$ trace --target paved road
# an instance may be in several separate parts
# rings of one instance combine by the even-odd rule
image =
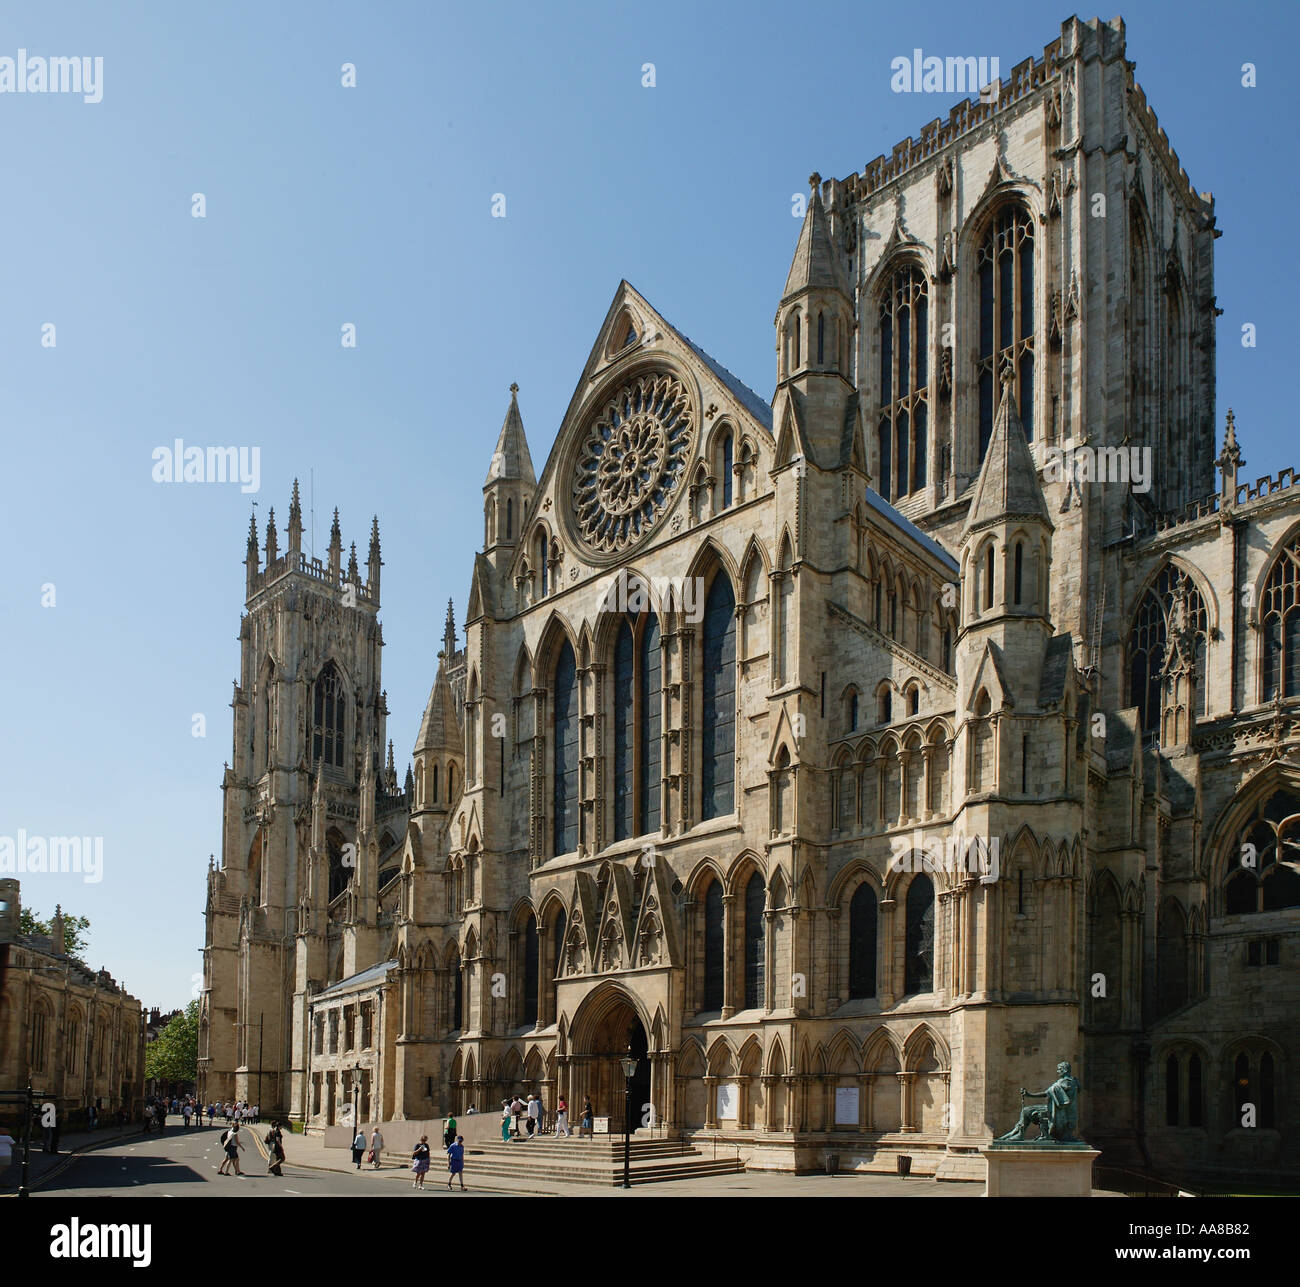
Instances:
[[[297,1168],[286,1162],[282,1179],[267,1174],[265,1161],[248,1133],[266,1131],[265,1123],[240,1132],[245,1147],[240,1156],[245,1179],[217,1174],[224,1155],[219,1143],[222,1126],[185,1129],[171,1124],[161,1138],[154,1134],[77,1156],[65,1170],[34,1190],[33,1196],[74,1197],[118,1196],[185,1197],[353,1196],[406,1197],[430,1200],[437,1196],[448,1197],[445,1185],[430,1184],[428,1193],[419,1194],[389,1169],[381,1172],[337,1173]],[[292,1157],[293,1140],[286,1138],[286,1149]],[[483,1196],[471,1190],[459,1197]]]

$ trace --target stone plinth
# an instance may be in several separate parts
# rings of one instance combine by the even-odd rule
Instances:
[[[986,1197],[1090,1197],[1092,1189],[1092,1164],[1101,1152],[1084,1143],[1041,1145],[1034,1143],[1006,1143],[994,1142],[981,1150],[987,1162]]]

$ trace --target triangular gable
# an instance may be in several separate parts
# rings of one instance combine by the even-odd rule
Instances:
[[[782,746],[786,746],[791,752],[791,764],[797,762],[797,751],[799,740],[795,734],[785,701],[781,702],[777,721],[769,745],[769,753],[768,760],[769,766],[775,767],[777,756]]]
[[[1005,678],[1000,651],[994,642],[987,640],[983,653],[973,675],[967,699],[967,710],[973,712],[976,699],[981,689],[987,689],[990,698],[991,710],[995,711],[1015,706],[1014,694]]]

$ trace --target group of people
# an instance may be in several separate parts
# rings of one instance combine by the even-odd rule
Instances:
[[[231,1118],[232,1124],[221,1133],[220,1142],[226,1157],[218,1169],[218,1174],[233,1174],[242,1178],[245,1174],[240,1167],[239,1154],[244,1148],[238,1119]],[[286,1156],[283,1145],[283,1123],[272,1120],[264,1138],[267,1155],[267,1173],[278,1177],[282,1176],[281,1168]]]
[[[457,1133],[455,1119],[448,1117],[443,1136],[443,1146],[448,1158],[448,1174],[447,1187],[451,1191],[453,1179],[458,1179],[461,1191],[465,1191],[464,1174],[464,1137]],[[422,1135],[412,1154],[411,1169],[415,1176],[412,1187],[422,1192],[425,1187],[425,1178],[431,1165],[431,1150],[427,1135]],[[466,1115],[473,1115],[472,1107]]]
[[[377,1124],[373,1129],[368,1150],[366,1136],[363,1127],[359,1126],[352,1143],[352,1156],[356,1170],[360,1171],[363,1158],[371,1163],[372,1169],[379,1170],[384,1141],[380,1128]]]
[[[503,1143],[520,1138],[520,1118],[524,1119],[526,1134],[522,1137],[530,1141],[543,1133],[544,1111],[540,1095],[529,1092],[525,1100],[518,1095],[502,1100],[501,1133]],[[569,1110],[566,1098],[562,1095],[556,1105],[555,1132],[557,1137],[572,1138],[569,1121]],[[591,1137],[594,1129],[594,1111],[590,1097],[584,1098],[578,1133]]]

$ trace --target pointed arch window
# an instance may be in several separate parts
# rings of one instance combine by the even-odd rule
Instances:
[[[934,935],[934,890],[929,877],[922,873],[915,876],[908,888],[906,899],[906,937],[905,992],[909,994],[929,992],[933,990]]]
[[[880,494],[891,501],[923,489],[926,482],[926,442],[928,431],[928,282],[919,265],[903,264],[886,275],[879,295],[879,328],[880,374],[878,427],[880,458]]]
[[[730,508],[733,502],[734,439],[732,433],[728,432],[723,435],[721,443],[721,459],[720,463],[722,492],[722,508]]]
[[[1197,713],[1203,716],[1208,710],[1205,668],[1205,651],[1208,632],[1208,617],[1200,594],[1191,578],[1179,568],[1168,563],[1148,589],[1134,619],[1129,638],[1129,701],[1138,708],[1144,740],[1149,744],[1158,741],[1161,729],[1162,691],[1169,651],[1170,626],[1178,600],[1185,604],[1186,626],[1194,635],[1193,655],[1196,667]]]
[[[449,983],[451,991],[451,1030],[460,1032],[464,1026],[464,983],[461,959],[458,951],[453,953],[449,969]]]
[[[1224,882],[1224,908],[1227,915],[1246,914],[1300,907],[1300,795],[1280,789],[1261,801],[1248,823],[1238,834],[1235,845],[1229,850],[1227,872]]]
[[[546,597],[549,591],[549,577],[548,544],[545,531],[539,530],[534,542],[537,581],[539,597]]]
[[[1262,697],[1264,701],[1300,696],[1300,534],[1297,534],[1279,553],[1268,575],[1260,602],[1260,617],[1262,640]]]
[[[660,827],[662,700],[660,629],[656,614],[650,613],[621,622],[614,646],[613,722],[614,840],[620,840],[654,831]]]
[[[1013,203],[1004,207],[992,220],[981,243],[976,259],[979,305],[978,358],[979,459],[984,460],[1002,387],[1000,371],[1010,361],[1016,373],[1015,394],[1026,438],[1032,442],[1034,431],[1034,231],[1032,218],[1024,207]]]
[[[849,999],[864,999],[876,996],[877,915],[878,911],[875,893],[869,884],[862,882],[855,891],[850,902],[849,929]]]
[[[745,909],[744,942],[744,1009],[755,1009],[764,1005],[766,937],[765,918],[766,892],[762,875],[756,871],[751,876],[746,886],[744,903]]]
[[[524,1024],[536,1025],[538,1017],[539,981],[539,942],[536,916],[530,912],[524,929],[523,946],[524,953],[523,972],[522,1020]]]
[[[726,573],[719,571],[713,581],[706,599],[703,628],[701,691],[702,695],[701,820],[730,815],[735,809],[734,787],[735,767],[735,598]]]
[[[507,498],[506,503],[506,540],[509,541],[513,540],[513,498]]]
[[[322,669],[313,686],[312,709],[313,713],[312,752],[312,763],[323,763],[326,767],[339,768],[344,767],[344,733],[345,699],[343,686],[334,663],[329,661]]]
[[[269,770],[274,760],[273,730],[274,716],[274,693],[275,671],[274,663],[269,663],[264,683],[263,704],[263,730],[265,750],[265,765]]]
[[[702,1009],[706,1011],[720,1011],[724,1006],[725,925],[723,893],[720,881],[712,880],[706,890],[704,902],[704,980]]]
[[[578,847],[578,756],[579,724],[575,659],[572,646],[565,640],[556,662],[554,673],[553,847],[556,855],[573,852]]]

